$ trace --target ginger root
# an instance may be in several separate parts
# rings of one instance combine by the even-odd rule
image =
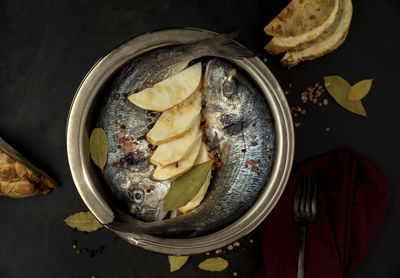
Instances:
[[[26,166],[8,156],[7,154],[0,150],[0,196],[3,195],[8,196],[14,198],[22,198],[34,196],[40,194],[44,194],[48,193],[51,189],[56,187],[56,183],[47,177],[36,173]]]

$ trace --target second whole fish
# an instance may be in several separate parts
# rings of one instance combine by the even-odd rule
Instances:
[[[206,130],[208,140],[212,142],[218,141],[222,149],[221,159],[222,167],[215,172],[208,191],[201,205],[192,211],[172,218],[162,220],[166,214],[163,210],[163,200],[170,187],[170,181],[157,182],[151,179],[152,166],[149,162],[152,147],[144,138],[144,133],[156,119],[157,114],[142,109],[127,101],[127,96],[134,93],[148,82],[158,82],[182,70],[197,55],[188,55],[187,60],[183,62],[170,54],[171,49],[164,49],[149,55],[159,55],[139,58],[126,68],[116,80],[111,94],[101,112],[98,125],[104,128],[109,139],[111,148],[104,173],[105,179],[113,194],[122,204],[123,210],[131,212],[134,216],[116,209],[114,222],[107,224],[110,228],[125,232],[142,233],[174,237],[192,237],[206,234],[229,224],[240,217],[255,201],[266,184],[272,169],[274,158],[273,152],[275,141],[274,127],[268,107],[263,96],[249,78],[232,64],[222,59],[213,59],[208,62],[204,79],[203,92],[204,109],[201,113],[208,126]],[[135,151],[127,154],[122,150],[120,138],[134,138],[136,144]],[[156,60],[164,55],[164,64],[157,68],[156,72],[146,71],[150,59]],[[122,134],[119,126],[114,123],[119,119],[124,126]],[[122,102],[124,110],[119,109]],[[122,164],[120,157],[124,158]]]

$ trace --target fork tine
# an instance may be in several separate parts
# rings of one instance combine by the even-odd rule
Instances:
[[[312,201],[313,195],[312,184],[312,180],[311,176],[308,176],[308,201],[307,205],[308,209],[308,214],[311,214],[312,212]]]
[[[294,212],[297,213],[299,211],[300,207],[300,179],[303,178],[299,175],[300,176],[297,176],[296,184],[296,188],[294,202]]]
[[[303,176],[303,180],[300,186],[301,190],[300,195],[300,202],[301,202],[300,207],[300,211],[303,215],[305,213],[306,209],[306,185],[305,180],[306,182],[306,176]]]
[[[317,190],[316,183],[316,179],[314,176],[312,184],[313,195],[312,196],[311,208],[311,212],[314,216],[316,215],[317,199]]]

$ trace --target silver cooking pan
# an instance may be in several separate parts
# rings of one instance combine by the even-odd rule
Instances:
[[[122,44],[96,63],[89,71],[78,88],[71,106],[66,130],[68,159],[73,179],[80,195],[87,206],[93,214],[101,223],[106,224],[113,221],[114,215],[102,186],[104,182],[96,170],[94,164],[90,162],[89,145],[89,136],[91,129],[91,125],[102,89],[119,69],[133,59],[151,50],[170,45],[190,43],[212,37],[215,33],[203,30],[187,28],[171,29],[146,33],[136,37]],[[138,234],[113,231],[130,243],[148,250],[164,253],[178,255],[200,253],[220,248],[236,240],[249,233],[266,218],[278,201],[288,180],[292,164],[294,151],[294,132],[289,108],[281,88],[271,72],[258,57],[231,61],[248,73],[263,93],[268,104],[274,121],[276,140],[275,161],[271,176],[263,191],[253,205],[237,221],[222,229],[202,237],[177,239],[158,237],[146,234]]]

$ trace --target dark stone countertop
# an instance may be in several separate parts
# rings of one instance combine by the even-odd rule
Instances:
[[[311,84],[321,82],[324,75],[338,74],[352,83],[375,76],[372,92],[363,100],[370,119],[367,120],[343,110],[329,97],[329,105],[320,109],[310,106],[296,131],[296,143],[295,162],[299,162],[330,150],[349,148],[361,153],[375,161],[391,183],[391,195],[385,220],[363,263],[350,277],[399,277],[400,268],[397,252],[400,248],[400,222],[397,214],[400,210],[400,179],[397,170],[400,138],[396,123],[399,118],[400,95],[396,85],[400,75],[398,66],[400,62],[399,43],[396,28],[400,26],[400,2],[396,0],[374,1],[354,1],[354,13],[349,35],[346,41],[338,50],[315,61],[303,63],[289,70],[279,65],[279,57],[272,57],[262,50],[269,39],[263,32],[263,28],[289,1],[127,1],[51,0],[19,1],[3,0],[0,4],[0,135],[27,157],[58,180],[62,186],[47,195],[21,200],[0,197],[0,277],[90,277],[94,275],[98,278],[111,277],[231,277],[235,271],[242,277],[252,277],[262,265],[262,259],[257,230],[240,241],[242,245],[237,251],[227,251],[221,255],[229,259],[230,265],[227,271],[209,274],[196,268],[207,255],[192,256],[186,267],[175,273],[170,274],[167,256],[142,250],[126,243],[120,239],[113,241],[114,234],[104,229],[91,234],[74,233],[62,220],[71,214],[86,209],[75,187],[68,167],[65,139],[65,127],[70,104],[81,80],[96,61],[120,43],[141,33],[161,28],[190,26],[221,32],[243,29],[239,42],[268,57],[267,63],[285,91],[292,84],[292,94],[288,95],[289,104],[295,105],[299,100],[299,94]],[[103,253],[92,258],[86,253],[77,255],[72,247],[72,240],[77,240],[80,248],[98,248],[105,245]],[[324,131],[327,126],[331,132]]]

